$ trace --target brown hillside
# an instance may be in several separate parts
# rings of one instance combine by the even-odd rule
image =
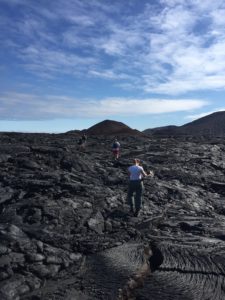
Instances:
[[[221,112],[216,112],[208,115],[186,124],[182,126],[165,126],[160,128],[147,129],[143,131],[145,134],[152,135],[171,135],[175,136],[184,135],[199,136],[204,135],[209,136],[224,137],[225,135],[225,111],[219,111]]]
[[[105,120],[101,122],[100,122],[91,127],[84,131],[89,135],[141,135],[143,134],[139,131],[134,129],[132,129],[126,125],[124,123],[111,120]]]
[[[196,135],[207,135],[220,136],[224,136],[225,134],[225,111],[220,111],[222,112],[216,112],[206,116],[184,125],[180,127],[180,130],[182,134]]]

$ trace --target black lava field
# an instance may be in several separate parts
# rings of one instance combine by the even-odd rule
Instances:
[[[77,143],[80,133],[50,134],[0,133],[0,300],[163,300],[225,300],[225,140],[221,138],[189,137],[172,137],[122,136],[118,138],[121,145],[121,156],[119,161],[114,161],[111,152],[112,136],[89,136],[85,150],[79,149]],[[154,170],[155,177],[144,180],[145,189],[142,209],[138,218],[130,215],[126,199],[128,180],[127,168],[131,165],[133,157],[141,159],[145,171]]]

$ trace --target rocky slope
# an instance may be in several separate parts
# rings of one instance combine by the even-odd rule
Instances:
[[[166,300],[173,299],[203,300],[210,299],[221,300],[225,298],[224,286],[225,282],[225,211],[224,207],[225,189],[225,143],[224,139],[184,138],[169,138],[133,136],[121,137],[122,155],[118,163],[112,160],[111,150],[112,138],[104,136],[89,136],[86,151],[80,151],[77,147],[77,136],[73,134],[30,134],[0,133],[0,140],[0,284],[0,299],[5,300],[20,299],[24,300],[71,299],[86,300],[142,299]],[[155,178],[145,180],[144,204],[140,217],[136,218],[130,215],[126,202],[127,182],[127,169],[133,157],[141,158],[144,168],[155,172]]]

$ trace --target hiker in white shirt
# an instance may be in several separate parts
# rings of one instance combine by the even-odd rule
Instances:
[[[138,159],[134,159],[134,165],[130,166],[128,169],[130,179],[129,182],[128,193],[127,197],[128,203],[130,206],[130,211],[132,214],[133,212],[135,217],[137,217],[141,208],[142,200],[142,195],[144,187],[143,184],[143,177],[152,176],[153,176],[153,171],[148,174],[144,171],[143,167],[140,166],[140,160]],[[135,194],[135,200],[133,196]],[[134,208],[135,206],[135,210],[134,212]]]

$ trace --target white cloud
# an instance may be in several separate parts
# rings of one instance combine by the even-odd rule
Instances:
[[[132,77],[124,73],[116,73],[112,70],[106,70],[102,71],[90,70],[89,73],[92,77],[93,76],[106,79],[112,80],[129,79]]]
[[[200,108],[207,104],[203,101],[199,100],[181,99],[183,100],[146,99],[141,100],[137,99],[129,99],[111,98],[105,99],[100,102],[97,109],[93,110],[95,108],[91,108],[93,113],[95,111],[96,114],[100,113],[111,115],[133,115],[156,114],[160,114],[174,112],[185,111],[192,110]]]
[[[195,110],[206,106],[208,103],[204,101],[196,99],[180,99],[176,100],[172,99],[142,99],[120,98],[107,98],[100,100],[92,100],[88,99],[84,100],[79,100],[75,98],[64,96],[56,96],[52,95],[44,96],[37,96],[30,94],[9,93],[0,96],[0,119],[9,120],[19,120],[34,119],[38,120],[45,119],[63,118],[80,117],[84,118],[93,117],[127,116],[132,116],[158,114]]]
[[[88,56],[84,56],[84,57],[74,54],[70,52],[67,53],[58,49],[54,50],[47,49],[39,45],[30,46],[24,49],[20,52],[20,56],[28,70],[34,73],[38,72],[39,73],[51,76],[54,76],[58,74],[72,74],[72,75],[84,73],[88,70],[90,66],[96,63],[96,59],[92,57]]]
[[[225,39],[224,20],[225,4],[223,0],[161,0],[159,5],[143,4],[143,9],[138,12],[132,10],[133,1],[127,5],[122,1],[116,1],[112,3],[94,0],[90,1],[77,0],[49,2],[44,5],[25,1],[13,0],[10,5],[17,4],[20,9],[20,14],[13,20],[5,16],[1,28],[5,24],[5,34],[3,46],[10,49],[14,47],[14,54],[22,62],[25,69],[41,76],[52,77],[64,74],[85,79],[90,79],[91,76],[109,80],[118,80],[119,87],[135,88],[148,94],[155,93],[171,95],[184,94],[191,91],[225,89]]]
[[[225,106],[224,108],[220,108],[206,112],[198,114],[191,115],[187,115],[186,118],[186,119],[195,120],[211,114],[217,112],[221,111],[225,111]]]
[[[146,64],[149,58],[149,70],[153,70],[154,76],[147,74],[143,77],[144,81],[144,90],[149,93],[180,94],[191,91],[204,90],[224,89],[225,85],[225,57],[224,50],[225,33],[224,28],[217,24],[216,17],[218,13],[219,1],[213,6],[211,2],[203,1],[204,5],[199,2],[190,1],[187,7],[184,1],[169,1],[170,6],[163,10],[158,15],[153,17],[155,28],[161,30],[159,33],[151,35],[150,40],[151,46],[151,50],[146,58]],[[168,0],[163,2],[168,4]],[[162,66],[161,71],[159,66]]]

